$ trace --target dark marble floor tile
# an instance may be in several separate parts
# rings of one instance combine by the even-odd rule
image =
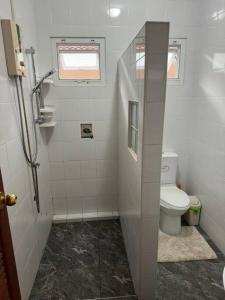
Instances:
[[[91,239],[87,241],[80,240],[76,243],[74,242],[62,249],[60,257],[57,258],[56,266],[63,265],[65,265],[65,267],[74,268],[87,268],[98,267],[99,265],[99,248],[97,243]]]
[[[171,300],[189,299],[192,300],[205,300],[204,294],[202,293],[201,289],[190,281],[178,276],[171,275],[167,275],[165,276],[161,276],[158,278],[157,287],[157,297],[155,297],[159,300],[166,300],[164,299]]]
[[[132,280],[130,272],[129,267],[128,265],[118,265],[114,267],[102,268],[100,272],[101,280],[101,296],[102,298],[107,297],[113,297],[122,296],[133,295],[135,294]]]
[[[93,269],[83,269],[82,272],[81,277],[82,281],[81,286],[81,299],[93,299],[98,298],[100,297],[101,279],[98,267]]]
[[[43,299],[43,300],[47,299],[51,299],[50,298],[52,294],[55,282],[55,280],[56,270],[54,266],[50,264],[41,264],[35,280],[35,283],[31,293],[30,299],[34,300],[39,299],[37,300]]]
[[[128,265],[128,260],[125,247],[123,241],[114,241],[111,239],[102,239],[99,241],[100,247],[100,265],[112,266],[119,265]]]
[[[99,234],[99,238],[102,239],[111,239],[115,241],[116,240],[123,240],[122,232],[120,222],[119,220],[110,220],[106,221],[99,221],[99,229],[98,227]]]
[[[70,268],[71,269],[63,270],[64,269],[57,270],[56,277],[55,275],[55,280],[53,289],[52,296],[53,299],[64,300],[64,299],[69,300],[75,300],[80,299],[81,294],[82,290],[82,270],[78,269],[74,269]]]
[[[205,297],[205,299],[216,299],[220,300],[225,299],[225,292],[224,290],[222,276],[225,263],[220,261],[205,261],[199,262],[199,261],[194,264],[193,269],[193,273],[196,280],[200,286]]]

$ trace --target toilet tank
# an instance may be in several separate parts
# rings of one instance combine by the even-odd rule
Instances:
[[[161,171],[161,184],[175,184],[176,182],[177,167],[178,161],[178,156],[176,153],[172,152],[163,152],[162,156]]]

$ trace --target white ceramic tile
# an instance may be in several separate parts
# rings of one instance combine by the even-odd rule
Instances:
[[[65,178],[66,179],[79,179],[81,176],[81,170],[80,161],[67,161],[69,162],[64,162]]]
[[[85,215],[87,213],[95,213],[93,212],[97,213],[97,208],[98,204],[97,199],[96,197],[84,197],[82,198],[83,204],[83,214]]]
[[[114,158],[113,157],[113,146],[117,144],[114,143],[114,144],[104,141],[96,141],[95,146],[96,144],[96,159],[101,160],[105,160]]]
[[[81,195],[84,197],[89,197],[96,196],[97,186],[96,179],[82,179],[81,182]]]
[[[144,122],[144,143],[149,145],[150,144],[161,144],[162,136],[163,121],[164,111],[164,103],[160,102],[159,103],[155,102],[153,103],[145,103]]]
[[[79,180],[67,180],[66,183],[66,194],[67,198],[78,197],[80,197],[82,194],[82,190],[81,181]]]
[[[94,113],[94,119],[97,120],[108,120],[115,119],[116,117],[116,101],[113,99],[97,99],[99,100],[95,100]]]
[[[69,213],[72,214],[82,214],[82,206],[83,206],[82,202],[82,198],[80,197],[72,197],[70,198],[71,197],[67,198],[68,210]]]
[[[165,66],[167,63],[167,54],[154,54],[149,56],[148,57],[148,75],[147,75],[149,80],[148,84],[146,87],[146,101],[157,102],[162,102],[165,98],[165,92],[166,86],[163,84],[166,80],[166,76],[167,74],[165,70]]]
[[[68,143],[64,143],[63,145],[64,149],[63,151],[64,157],[64,161],[75,160],[94,160],[96,157],[95,143],[92,139],[91,141],[81,141]]]
[[[56,180],[58,181],[53,181],[51,182],[51,186],[52,196],[55,198],[62,198],[66,196],[66,190],[67,192],[66,188],[67,189],[66,181],[62,180]]]
[[[143,149],[143,181],[146,182],[159,182],[160,180],[161,166],[161,146],[155,145],[145,145]]]
[[[80,136],[80,127],[79,123],[73,121],[69,121],[65,122],[66,121],[62,122],[61,123],[61,140],[65,142],[71,142],[75,140],[78,140]]]
[[[95,101],[91,100],[81,99],[83,100],[76,101],[75,106],[75,112],[76,110],[75,116],[75,120],[86,121],[90,120],[94,120],[94,113],[95,105]]]
[[[110,197],[104,196],[98,196],[98,206],[97,204],[98,209],[98,213],[101,212],[107,212],[112,214],[112,213],[114,206],[113,207],[114,202],[114,198],[109,196]]]
[[[9,161],[8,162],[7,150],[6,145],[2,145],[1,147],[0,145],[0,166],[2,175],[5,182],[9,180],[10,176]]]
[[[96,180],[97,190],[97,195],[101,195],[105,196],[116,195],[117,193],[117,187],[115,179],[111,178],[107,179],[107,178],[105,179],[98,179]]]
[[[53,204],[54,214],[57,215],[62,215],[67,214],[68,209],[67,208],[67,199],[65,198],[60,198],[57,197],[53,198]]]
[[[63,157],[63,144],[60,142],[52,142],[54,143],[50,143],[48,147],[49,157],[50,162],[55,162],[59,161],[58,162],[62,161]]]
[[[142,186],[142,213],[143,217],[147,218],[153,216],[158,216],[160,211],[160,184],[159,182],[157,183],[143,183]]]
[[[50,163],[51,179],[54,180],[63,180],[65,176],[64,173],[64,166],[62,162],[53,162],[51,163]]]
[[[61,120],[66,121],[70,121],[74,120],[74,117],[77,116],[75,106],[75,101],[73,100],[64,100],[59,102],[59,108],[61,112]]]
[[[96,178],[97,172],[97,164],[95,160],[91,160],[89,161],[82,161],[80,162],[81,166],[81,178],[85,179],[92,178]]]
[[[97,160],[97,177],[99,178],[103,178],[112,177],[116,176],[117,168],[117,161],[111,160]]]
[[[116,140],[117,136],[117,125],[116,121],[95,121],[94,124],[94,134],[95,140],[99,141],[112,140]]]

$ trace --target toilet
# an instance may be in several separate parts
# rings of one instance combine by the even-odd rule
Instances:
[[[181,216],[189,209],[190,205],[190,200],[188,195],[183,191],[176,187],[176,175],[177,171],[178,155],[172,152],[165,152],[162,154],[161,177],[161,181],[160,204],[160,227],[161,231],[167,234],[172,235],[178,235],[181,231]]]

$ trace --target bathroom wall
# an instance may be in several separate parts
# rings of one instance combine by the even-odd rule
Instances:
[[[20,285],[23,300],[28,299],[39,264],[43,249],[47,239],[51,223],[51,197],[49,179],[49,170],[47,146],[45,136],[45,132],[39,133],[39,155],[38,160],[41,164],[39,172],[41,214],[37,214],[36,207],[33,198],[33,189],[30,175],[30,171],[24,158],[21,144],[18,119],[17,101],[14,82],[8,78],[6,66],[2,35],[1,29],[0,32],[0,166],[3,177],[4,187],[6,193],[14,193],[19,197],[16,206],[8,208],[10,224]],[[23,43],[25,48],[32,46],[36,48],[36,36],[34,20],[33,1],[27,0],[16,0],[14,3],[16,21],[21,26]],[[0,18],[12,18],[9,0],[0,1]],[[27,107],[29,110],[29,96],[31,87],[28,68],[28,76],[24,80],[24,89]],[[25,64],[29,65],[27,59]]]
[[[201,21],[198,46],[199,53],[197,59],[199,70],[198,72],[196,96],[190,102],[190,119],[189,123],[190,131],[190,155],[188,173],[188,189],[189,193],[197,195],[202,202],[203,208],[201,218],[201,225],[221,250],[225,253],[225,196],[225,98],[225,91],[224,87],[225,77],[225,1],[202,1],[202,12],[200,20]]]
[[[199,40],[200,18],[199,16],[203,14],[202,10],[201,1],[174,1],[170,1],[170,8],[166,11],[165,20],[170,22],[170,38],[185,38],[186,40],[185,62],[184,69],[184,79],[182,84],[172,84],[169,79],[167,82],[167,89],[165,115],[163,143],[163,151],[174,151],[178,153],[179,157],[178,166],[177,183],[180,184],[183,189],[187,189],[187,176],[189,160],[189,146],[190,120],[190,102],[195,98],[198,85],[198,57],[199,53],[198,44]]]
[[[50,36],[91,37],[106,37],[106,85],[102,87],[61,87],[51,86],[47,94],[48,103],[57,106],[57,125],[53,132],[49,132],[49,155],[51,171],[51,184],[53,196],[55,219],[72,219],[118,216],[117,195],[117,142],[118,138],[117,125],[116,75],[117,63],[121,52],[128,44],[130,40],[144,22],[145,18],[136,17],[137,10],[143,16],[145,9],[132,1],[131,5],[125,2],[117,5],[121,8],[121,16],[116,19],[109,18],[107,11],[115,3],[107,1],[66,1],[66,5],[59,0],[55,1],[37,1],[36,6],[39,46],[39,64],[41,72],[45,72],[48,68],[52,67],[52,50],[50,42]],[[94,139],[90,141],[80,139],[80,124],[83,122],[93,123]]]
[[[167,70],[167,60],[169,27],[168,23],[147,22],[124,53],[119,61],[118,76],[118,98],[119,102],[118,106],[119,116],[119,173],[119,209],[122,227],[132,275],[137,295],[142,299],[154,299],[154,291],[156,279],[157,250],[158,240],[159,205],[160,201],[160,173],[162,146],[163,123]],[[137,157],[128,146],[129,101],[138,101],[138,140]],[[139,69],[144,59],[145,61],[143,72],[142,74]]]
[[[116,173],[118,136],[117,131],[116,73],[119,57],[133,38],[143,25],[146,20],[155,21],[171,21],[170,37],[188,37],[187,53],[188,61],[184,76],[188,79],[183,86],[168,86],[167,109],[168,113],[165,120],[164,150],[176,150],[180,155],[180,171],[180,180],[185,186],[187,157],[185,153],[186,141],[183,134],[186,130],[183,120],[188,120],[185,114],[192,92],[192,85],[195,81],[193,74],[194,65],[192,57],[197,36],[196,28],[199,16],[198,2],[185,0],[162,0],[158,1],[146,0],[137,1],[133,0],[123,0],[119,1],[111,0],[83,0],[62,2],[58,0],[40,0],[35,2],[38,33],[39,57],[40,74],[46,72],[52,65],[52,50],[50,40],[50,36],[89,37],[106,37],[106,87],[57,87],[51,86],[47,94],[48,102],[57,106],[57,125],[54,131],[49,130],[49,156],[51,163],[52,190],[54,199],[54,214],[65,219],[67,214],[75,214],[76,218],[92,216],[116,215],[117,209],[117,178]],[[93,122],[95,138],[92,142],[81,141],[79,134],[79,124],[86,121]],[[110,7],[121,8],[121,14],[116,18],[110,18],[107,12]],[[76,191],[70,187],[76,187]]]

